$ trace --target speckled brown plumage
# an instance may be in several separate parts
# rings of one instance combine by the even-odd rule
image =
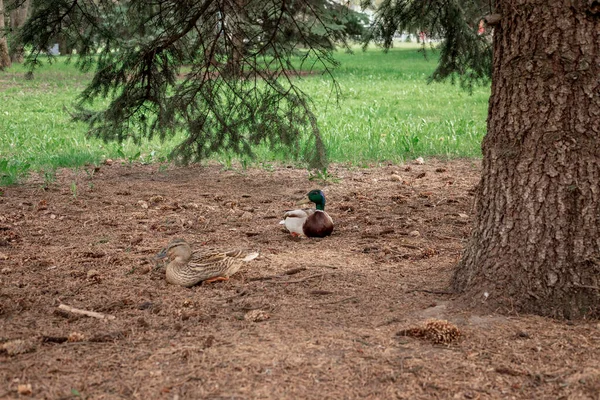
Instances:
[[[164,249],[157,256],[157,258],[169,258],[169,263],[166,269],[166,280],[170,283],[186,287],[191,287],[203,281],[208,281],[216,278],[227,279],[238,271],[244,262],[250,261],[257,257],[260,253],[241,250],[220,251],[212,249],[200,250],[192,250],[188,243],[182,239],[175,239]]]

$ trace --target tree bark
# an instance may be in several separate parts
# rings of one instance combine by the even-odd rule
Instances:
[[[11,31],[14,35],[25,23],[27,19],[28,15],[30,0],[26,0],[19,8],[15,9],[10,12],[10,23]],[[9,51],[10,56],[13,63],[22,63],[24,59],[24,49],[22,44],[17,44],[13,42]]]
[[[225,68],[226,73],[230,76],[242,76],[242,62],[244,55],[244,47],[243,38],[244,34],[241,30],[244,23],[245,16],[243,10],[246,5],[246,0],[235,0],[233,3],[234,6],[230,7],[229,12],[224,21],[226,21],[225,27],[230,37],[230,44],[231,46]]]
[[[11,62],[9,54],[8,49],[7,41],[5,35],[5,21],[4,14],[5,10],[3,0],[0,0],[0,70],[11,66]]]
[[[59,51],[60,55],[71,55],[73,51],[73,49],[68,40],[67,36],[63,34],[59,34],[58,37]]]
[[[476,221],[472,235],[453,278],[453,289],[464,292],[465,299],[475,303],[486,303],[494,309],[532,313],[569,319],[600,315],[600,6],[597,1],[579,0],[498,0],[496,4],[502,17],[494,32],[494,56],[492,93],[489,104],[488,132],[483,142],[483,169],[476,199]]]

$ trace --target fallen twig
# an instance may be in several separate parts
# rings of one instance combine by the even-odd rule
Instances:
[[[248,282],[261,281],[266,280],[270,280],[282,277],[284,275],[270,275],[266,276],[252,277],[247,279]]]
[[[397,317],[393,317],[393,318],[387,320],[377,325],[377,327],[380,327],[390,325],[394,323],[402,322],[401,321],[401,319]]]
[[[307,269],[306,267],[297,267],[299,268],[294,268],[286,271],[281,274],[256,277],[249,278],[248,281],[253,282],[251,281],[255,281],[270,280],[280,278],[287,276],[296,274],[301,272]]]
[[[337,304],[349,301],[357,301],[359,300],[358,297],[354,296],[350,296],[352,297],[347,297],[339,300],[328,302],[324,302],[318,304],[322,305],[326,305]]]
[[[407,291],[404,293],[422,292],[434,294],[448,294],[448,295],[452,294],[456,294],[456,292],[451,291],[439,290],[419,289],[412,289]]]
[[[442,202],[446,201],[447,199],[448,198],[444,197],[443,198],[434,204],[434,208],[435,207],[439,206]]]
[[[287,280],[271,281],[268,283],[278,283],[287,284],[304,282],[305,281],[316,278],[326,275],[325,273],[318,273],[320,274],[315,274],[308,276],[304,278],[293,280]]]
[[[244,296],[249,293],[245,289],[236,294],[222,299],[218,299],[221,301],[225,301],[226,302],[233,299]]]
[[[579,288],[583,288],[595,290],[600,291],[600,287],[598,286],[587,285],[583,285],[575,284],[574,286]]]
[[[75,314],[83,315],[95,318],[102,319],[108,319],[112,320],[116,319],[116,317],[111,315],[107,315],[100,313],[92,311],[85,310],[74,308],[70,306],[64,304],[60,304],[58,307],[59,309]]]
[[[329,295],[334,293],[335,292],[324,290],[314,290],[310,292],[310,294],[315,295]]]
[[[307,269],[306,267],[297,267],[299,268],[294,268],[286,271],[282,274],[284,275],[293,275],[303,271]]]
[[[526,372],[520,371],[504,366],[499,366],[495,368],[495,372],[512,376],[517,376],[530,375]]]
[[[398,246],[410,249],[422,250],[422,247],[417,246],[408,244],[404,244],[400,243],[402,244],[398,244]],[[403,253],[402,253],[395,251],[399,254],[405,254]],[[392,251],[394,251],[393,249]]]
[[[68,341],[68,337],[64,336],[49,336],[43,335],[42,338],[42,342],[45,343],[64,343]]]
[[[338,269],[338,267],[337,266],[333,266],[324,264],[316,264],[318,265],[314,265],[314,267],[324,268],[333,269]]]
[[[112,342],[116,340],[124,338],[126,335],[126,333],[119,331],[115,332],[114,332],[102,334],[98,334],[90,338],[88,341],[91,342],[101,343],[106,342]]]

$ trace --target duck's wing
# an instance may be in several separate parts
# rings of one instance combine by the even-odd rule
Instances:
[[[199,269],[208,268],[212,266],[224,265],[228,265],[233,262],[238,262],[249,261],[257,257],[260,253],[256,252],[251,252],[241,249],[234,249],[236,250],[222,251],[216,250],[194,251],[190,261],[188,264],[192,269]]]
[[[309,209],[298,209],[296,210],[287,211],[284,215],[283,220],[280,221],[280,224],[285,226],[285,227],[290,233],[295,234],[300,236],[304,235],[302,228],[303,225],[309,216],[313,212]]]
[[[308,217],[314,211],[310,209],[297,209],[295,210],[291,210],[284,213],[283,220],[279,223],[284,224],[286,219],[289,218],[293,218],[304,219]]]
[[[201,273],[208,278],[220,276],[228,276],[236,272],[244,261],[246,262],[258,257],[259,253],[240,249],[225,251],[212,250],[196,251],[192,254],[191,261],[186,265],[189,270]]]
[[[258,257],[259,253],[259,252],[244,250],[246,249],[234,249],[236,250],[231,250],[224,253],[224,255],[228,258],[235,259],[246,262],[246,261],[250,261]]]

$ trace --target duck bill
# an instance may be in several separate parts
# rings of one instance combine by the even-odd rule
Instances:
[[[307,198],[305,198],[301,200],[296,203],[296,205],[300,205],[307,204],[311,202],[311,200]]]
[[[167,257],[167,250],[166,248],[159,252],[160,253],[156,254],[155,259],[159,260]]]

